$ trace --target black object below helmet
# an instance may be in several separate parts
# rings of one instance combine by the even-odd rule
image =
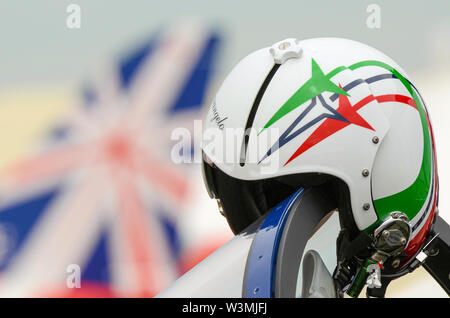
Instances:
[[[211,197],[219,200],[226,218],[231,229],[235,234],[239,233],[286,198],[297,191],[301,187],[312,187],[321,192],[325,200],[329,201],[330,207],[339,209],[341,227],[349,229],[350,233],[355,235],[359,232],[354,221],[350,205],[349,192],[347,185],[341,180],[335,177],[326,174],[312,173],[308,173],[289,175],[257,180],[243,180],[232,177],[228,175],[219,169],[204,156],[202,166],[204,180],[208,191]]]

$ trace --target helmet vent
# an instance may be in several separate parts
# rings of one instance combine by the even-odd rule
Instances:
[[[244,132],[244,137],[241,148],[240,157],[240,166],[244,168],[247,155],[247,148],[249,140],[251,128],[252,128],[255,116],[263,96],[270,82],[281,64],[274,64],[274,65],[268,74],[262,85],[259,90],[256,96],[248,117]]]

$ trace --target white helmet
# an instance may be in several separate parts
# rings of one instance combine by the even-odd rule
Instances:
[[[379,234],[380,227],[393,218],[402,219],[407,226],[403,231],[401,252],[404,263],[416,253],[422,245],[431,227],[437,204],[438,182],[432,129],[424,101],[401,67],[387,56],[373,48],[354,41],[336,38],[319,38],[306,40],[287,39],[252,53],[239,62],[223,82],[206,117],[203,142],[205,180],[211,196],[217,199],[233,231],[239,232],[301,186],[325,186],[336,200],[343,226],[355,237],[362,232],[372,236]]]

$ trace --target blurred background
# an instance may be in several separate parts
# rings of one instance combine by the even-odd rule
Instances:
[[[1,1],[0,13],[0,296],[138,296],[151,297],[233,236],[204,189],[199,164],[174,164],[170,157],[175,141],[170,138],[174,127],[185,127],[194,137],[192,152],[179,154],[189,159],[199,139],[192,121],[202,118],[203,106],[209,104],[212,96],[224,77],[241,58],[259,48],[268,46],[284,38],[343,37],[363,42],[385,52],[405,69],[424,97],[434,126],[440,177],[440,215],[450,222],[450,199],[446,194],[450,189],[450,153],[448,146],[450,109],[447,105],[450,98],[450,4],[447,0],[423,1],[253,1],[172,1],[43,0],[35,1]],[[446,295],[421,269],[395,283],[389,293],[395,297],[438,297]],[[81,288],[66,288],[69,281],[77,272],[77,265],[81,272]]]

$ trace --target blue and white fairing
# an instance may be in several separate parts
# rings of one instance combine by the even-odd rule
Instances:
[[[336,263],[335,242],[339,228],[337,213],[332,213],[328,215],[331,210],[329,206],[316,190],[301,188],[274,208],[203,261],[161,293],[157,297],[252,297],[260,298],[277,297],[300,297],[305,286],[302,282],[302,258],[306,251],[316,250],[320,251],[321,259],[315,263],[316,258],[312,257],[314,266],[318,266],[317,272],[324,273],[324,279],[315,277],[309,272],[310,277],[309,284],[325,284],[327,292],[318,295],[314,290],[314,286],[308,286],[303,293],[313,297],[334,297],[334,290],[330,274],[333,270]],[[319,222],[327,215],[327,221],[318,228]],[[314,238],[319,234],[320,239],[310,239],[314,232]]]

